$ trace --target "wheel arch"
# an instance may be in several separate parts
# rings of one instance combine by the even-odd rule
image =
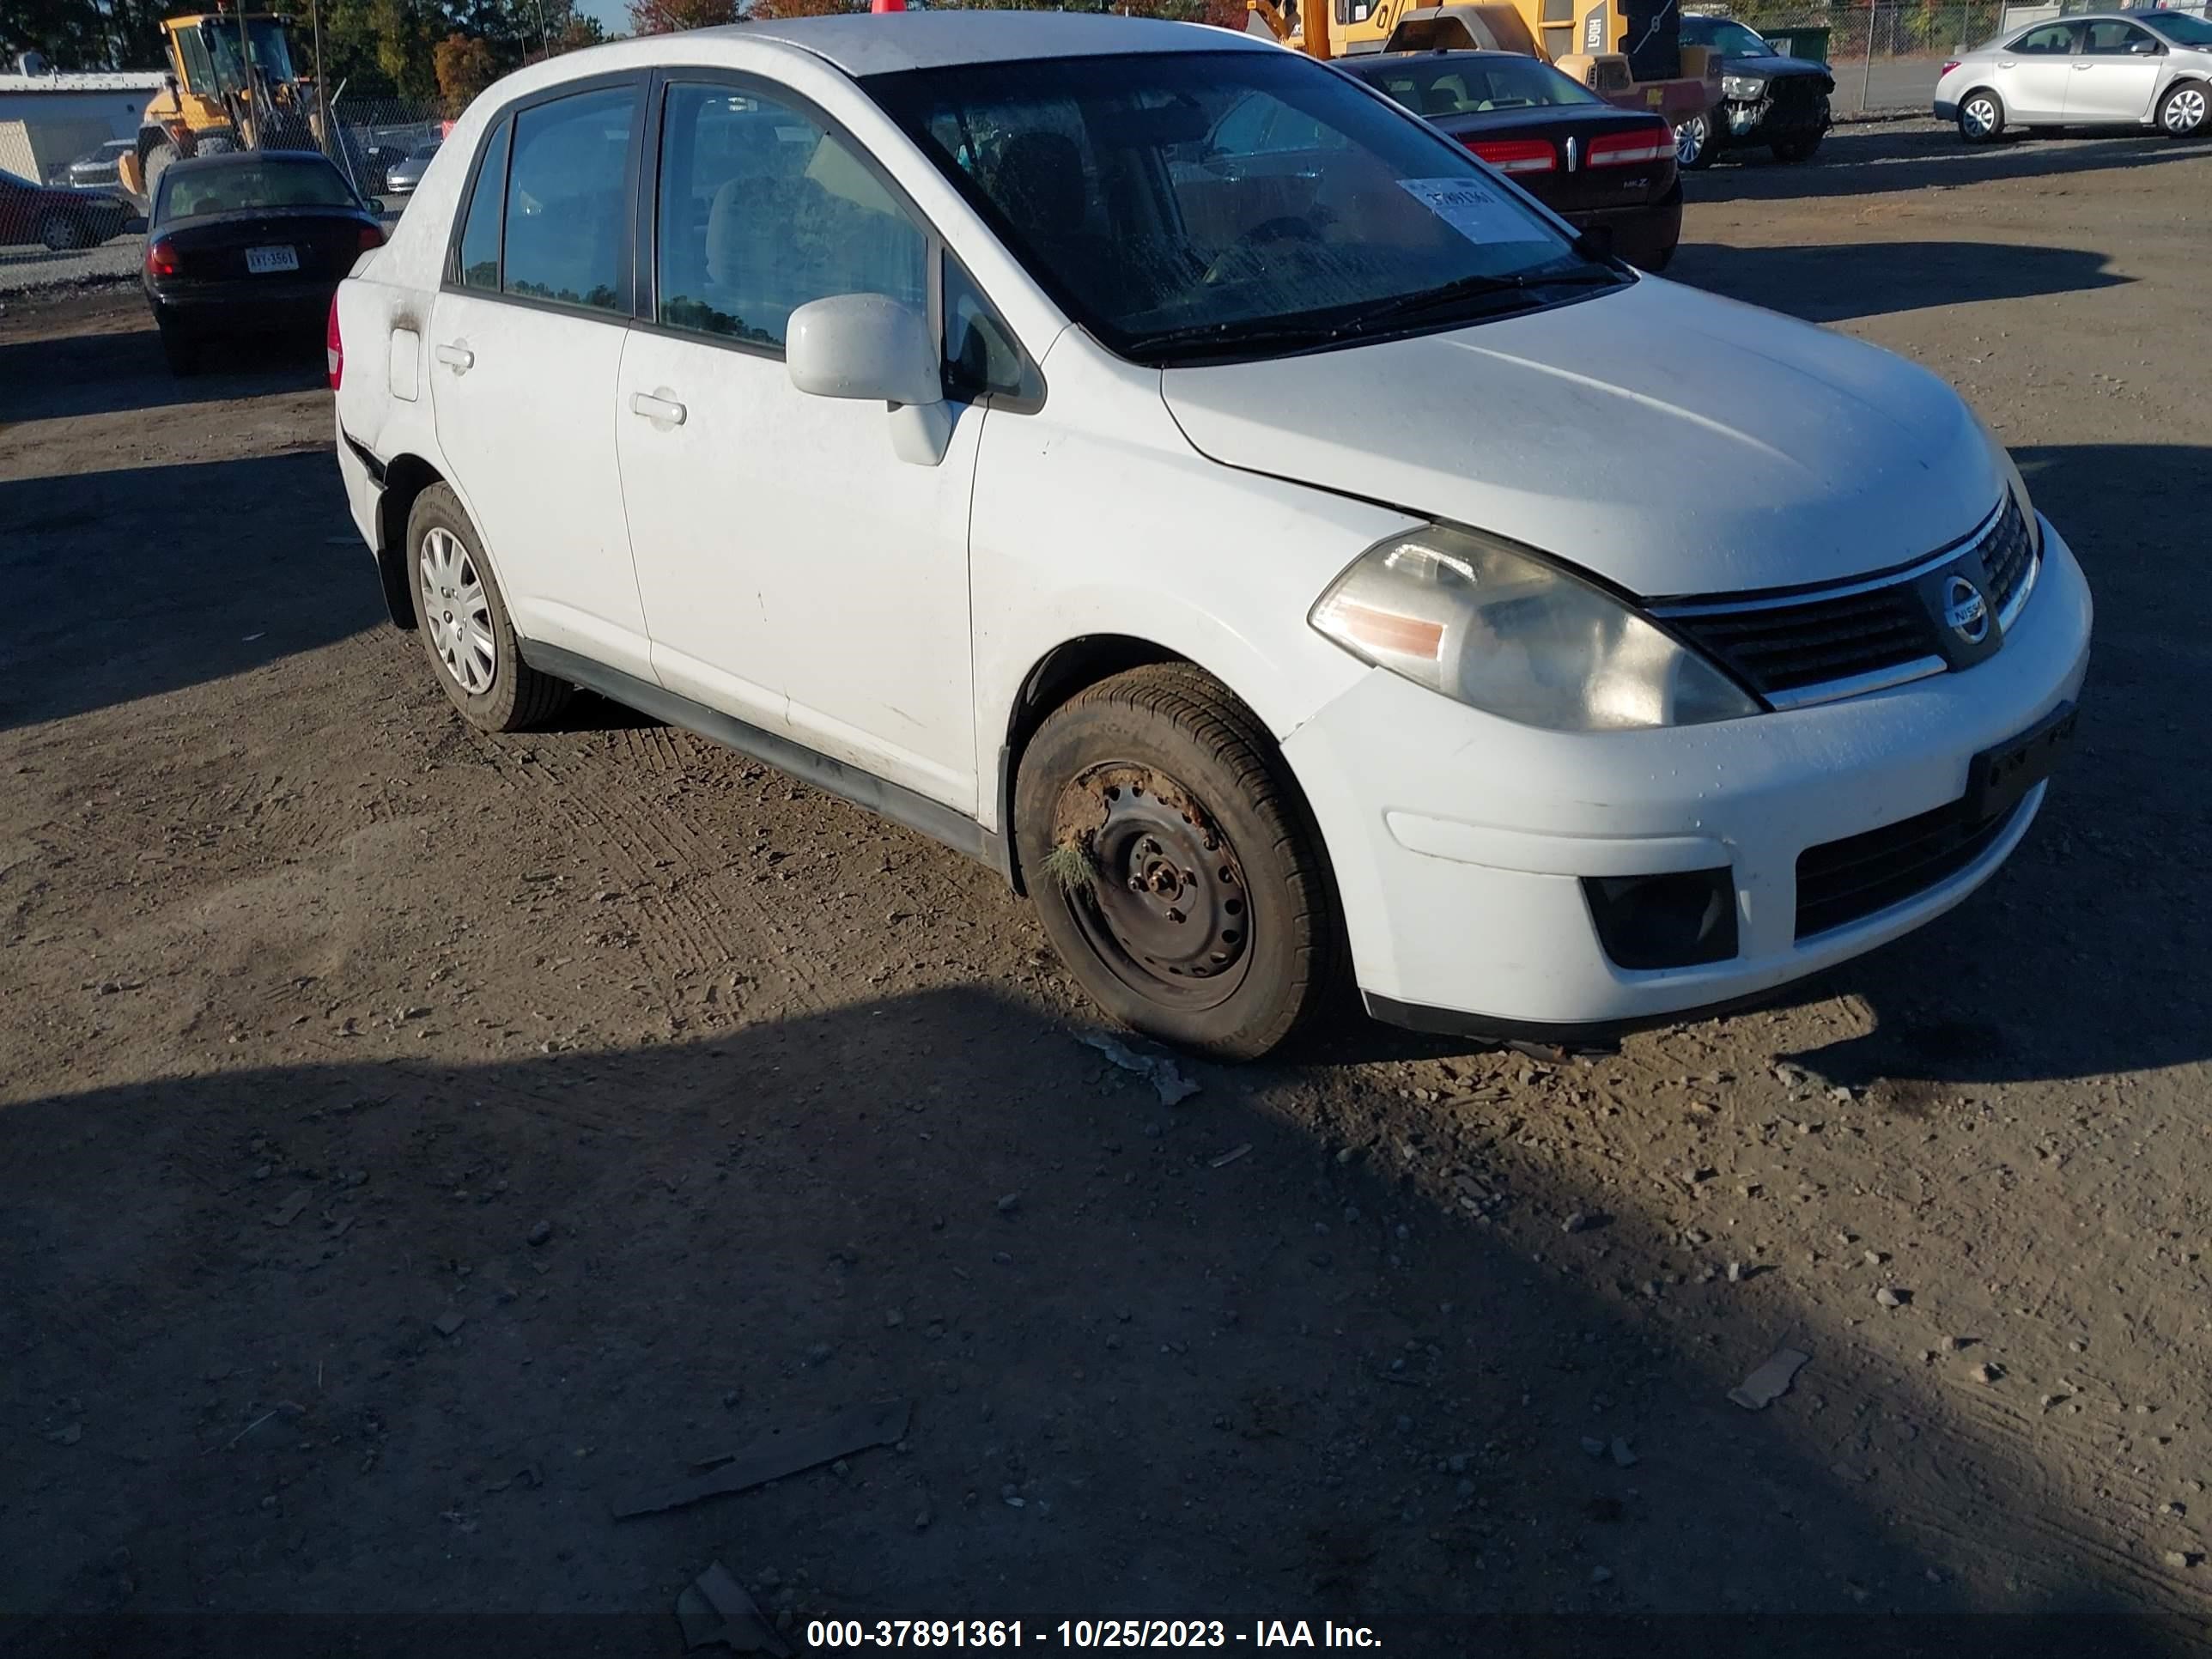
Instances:
[[[375,557],[390,618],[396,628],[412,632],[417,625],[412,585],[408,574],[406,553],[406,527],[415,503],[425,489],[447,481],[435,466],[418,454],[403,453],[386,463],[378,507]]]

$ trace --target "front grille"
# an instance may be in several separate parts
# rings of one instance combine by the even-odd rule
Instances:
[[[2015,498],[2008,493],[2006,506],[1999,521],[1978,547],[1986,579],[1985,595],[1992,615],[2002,617],[2015,594],[2020,592],[2032,568],[2034,555],[2030,526]]]
[[[1911,898],[1970,866],[1998,839],[2025,803],[2020,801],[1985,818],[1972,817],[1964,800],[1863,834],[1807,848],[1797,859],[1796,936],[1798,942],[1862,919]]]
[[[1990,613],[2000,617],[2031,580],[2035,556],[2029,527],[2011,495],[1978,536],[1875,586],[1854,585],[1799,598],[1757,596],[1661,604],[1654,614],[1776,706],[1791,706],[1941,671],[1946,665],[1936,620],[1919,585],[1929,573],[1957,562],[1970,570],[1978,556]]]

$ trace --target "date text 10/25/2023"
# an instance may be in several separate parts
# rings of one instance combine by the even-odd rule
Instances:
[[[1231,1647],[1376,1649],[1382,1645],[1371,1627],[1322,1621],[1317,1626],[1306,1620],[1255,1620],[1248,1629],[1216,1620],[1081,1620],[1041,1625],[1018,1620],[810,1620],[805,1630],[809,1648],[1011,1648],[1057,1646],[1077,1649],[1220,1648]]]

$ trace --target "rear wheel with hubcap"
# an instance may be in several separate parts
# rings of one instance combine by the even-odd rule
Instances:
[[[1024,755],[1016,789],[1016,837],[1024,877],[1048,937],[1086,992],[1113,1018],[1142,1032],[1221,1060],[1253,1060],[1279,1045],[1334,987],[1342,951],[1333,887],[1318,833],[1259,721],[1211,678],[1183,664],[1132,670],[1086,690],[1047,718]]]
[[[1975,143],[1993,142],[2002,135],[2006,125],[2002,104],[1995,93],[1982,88],[1970,93],[1960,104],[1957,118],[1960,133],[1965,143]]]
[[[407,532],[418,629],[441,688],[464,717],[480,730],[501,732],[523,730],[545,720],[568,702],[573,688],[525,664],[497,581],[474,529],[449,487],[440,483],[424,489],[413,504]]]
[[[2159,115],[2160,128],[2170,137],[2185,139],[2206,131],[2209,114],[2212,114],[2212,100],[2209,100],[2206,87],[2195,83],[2180,83],[2170,88],[2160,103]]]
[[[1709,113],[1701,112],[1689,117],[1675,127],[1678,166],[1684,170],[1701,170],[1712,165],[1717,151],[1713,125]]]

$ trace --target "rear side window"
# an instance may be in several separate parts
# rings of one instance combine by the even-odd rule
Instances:
[[[2148,32],[2124,21],[2101,20],[2086,24],[2084,52],[2091,55],[2154,55],[2158,44]]]
[[[501,291],[512,295],[612,311],[621,305],[620,274],[625,235],[628,167],[638,92],[627,85],[580,94],[520,110],[514,118],[506,192]]]
[[[846,294],[879,294],[927,311],[927,238],[853,148],[799,109],[729,86],[676,84],[666,92],[656,234],[658,284],[655,319],[665,325],[781,349],[793,310],[816,299]]]
[[[465,287],[489,291],[498,290],[501,206],[504,199],[512,128],[512,121],[502,121],[486,149],[464,228],[459,252],[459,279]]]
[[[2072,24],[2055,23],[2033,29],[2016,41],[2013,49],[2022,55],[2068,55],[2073,51],[2075,27]]]

